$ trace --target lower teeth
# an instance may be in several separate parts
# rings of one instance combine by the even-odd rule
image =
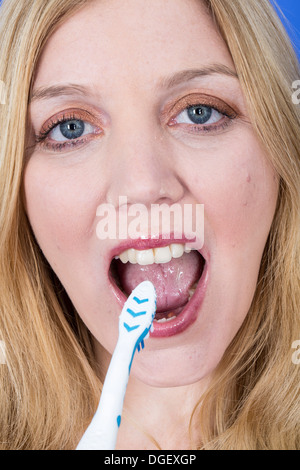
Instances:
[[[189,290],[188,293],[189,291],[189,296],[188,301],[190,301],[194,294],[196,290],[198,283],[197,281]]]
[[[171,316],[173,317],[167,317],[167,318],[165,317],[158,320],[154,320],[158,323],[163,323],[168,322],[176,318],[176,316]]]

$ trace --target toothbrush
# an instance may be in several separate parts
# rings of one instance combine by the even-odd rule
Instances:
[[[118,430],[120,425],[124,399],[132,363],[135,351],[139,351],[144,348],[144,341],[149,335],[149,331],[152,331],[152,323],[155,315],[156,307],[156,292],[153,284],[149,281],[144,281],[134,289],[125,303],[119,318],[119,337],[109,367],[104,383],[98,407],[96,412],[91,422],[75,450],[114,450],[116,443]]]

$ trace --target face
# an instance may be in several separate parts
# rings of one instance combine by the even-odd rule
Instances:
[[[135,356],[131,374],[152,386],[176,386],[194,383],[208,377],[218,364],[248,313],[256,287],[261,258],[275,211],[277,196],[277,180],[251,127],[244,99],[230,54],[210,18],[198,0],[154,0],[150,2],[111,0],[91,3],[60,26],[48,41],[38,64],[29,111],[33,147],[26,166],[24,184],[27,214],[40,247],[65,288],[77,311],[95,339],[97,353],[100,361],[102,348],[112,353],[118,337],[118,318],[126,296],[139,281],[149,279],[156,285],[158,296],[158,310],[153,333],[147,341],[145,349]],[[186,239],[178,234],[165,240],[162,226],[154,233],[141,233],[138,239],[114,237],[100,240],[97,231],[99,219],[98,207],[109,203],[117,215],[140,203],[149,210],[155,204],[170,207],[176,203],[182,208],[204,204],[204,243],[201,249],[185,253]]]

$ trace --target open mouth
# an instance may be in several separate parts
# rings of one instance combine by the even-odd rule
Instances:
[[[157,309],[153,324],[153,331],[152,336],[171,336],[184,330],[196,319],[198,310],[204,294],[206,266],[206,260],[198,251],[192,250],[182,243],[172,243],[165,246],[143,249],[128,248],[113,258],[110,266],[109,277],[115,291],[117,290],[119,299],[125,301],[135,287],[141,282],[147,280],[152,282],[156,289],[157,297]]]

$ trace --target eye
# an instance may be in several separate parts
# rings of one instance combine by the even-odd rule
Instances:
[[[225,116],[215,109],[211,107],[203,105],[194,105],[188,107],[181,112],[175,119],[177,124],[188,124],[205,125],[214,124],[220,121],[224,117]]]
[[[76,119],[68,120],[62,122],[54,127],[48,134],[48,138],[54,141],[59,142],[65,142],[66,140],[70,140],[77,139],[86,135],[91,134],[95,132],[95,127],[89,123],[82,120]]]
[[[93,139],[103,136],[103,129],[101,125],[101,118],[86,110],[80,109],[70,109],[48,119],[43,125],[39,133],[35,135],[36,144],[38,148],[56,152],[69,151],[89,143]]]
[[[192,93],[179,99],[173,104],[167,105],[164,112],[168,119],[171,114],[171,119],[168,120],[168,127],[173,131],[177,133],[173,135],[181,136],[188,135],[202,136],[210,134],[214,136],[228,129],[234,121],[239,115],[235,109],[218,97],[200,93]]]

